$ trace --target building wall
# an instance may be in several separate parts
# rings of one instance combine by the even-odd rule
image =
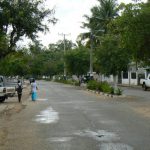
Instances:
[[[93,78],[100,82],[104,82],[105,81],[109,83],[113,83],[114,82],[113,75],[108,76],[102,75],[104,74],[100,74],[95,77],[97,78]]]
[[[136,72],[131,71],[133,72],[128,71],[130,72],[122,72],[122,84],[127,85],[138,85],[138,73]]]

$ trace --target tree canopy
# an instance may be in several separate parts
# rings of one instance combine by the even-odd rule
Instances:
[[[104,36],[101,38],[101,42],[102,42],[99,48],[98,48],[99,50],[97,52],[97,62],[99,65],[100,72],[106,75],[116,75],[120,72],[122,71],[126,71],[130,58],[129,54],[127,50],[120,47],[119,44],[119,38],[117,36],[115,37],[112,35],[108,34]]]
[[[41,0],[39,1],[33,0],[5,0],[0,2],[0,54],[1,62],[0,71],[5,74],[17,74],[21,75],[25,74],[40,75],[38,76],[46,75],[63,74],[65,60],[66,62],[68,74],[78,74],[76,75],[86,74],[89,70],[90,62],[89,51],[90,47],[93,51],[94,66],[93,67],[98,72],[108,75],[112,74],[115,75],[119,72],[127,69],[128,63],[134,61],[141,65],[150,65],[150,18],[150,5],[149,0],[147,3],[137,2],[126,4],[121,4],[118,6],[115,0],[98,0],[99,3],[91,9],[91,16],[85,15],[86,20],[83,24],[83,28],[88,28],[89,32],[80,35],[76,44],[72,43],[73,42],[65,39],[66,55],[64,55],[64,41],[60,40],[55,43],[51,43],[48,48],[43,48],[39,41],[36,40],[37,34],[40,30],[42,32],[48,30],[48,27],[43,22],[46,18],[50,23],[54,23],[57,21],[53,16],[54,10],[45,9],[43,5],[45,1]],[[16,43],[24,36],[30,38],[35,42],[29,45],[29,48],[25,48],[20,50],[15,49]],[[88,39],[84,45],[82,39]]]
[[[68,73],[73,74],[79,75],[86,74],[87,74],[87,73],[89,70],[89,54],[88,50],[84,47],[79,47],[77,48],[67,52],[66,57],[65,55],[66,66],[67,64],[67,69]]]
[[[0,1],[0,18],[1,16],[0,25],[0,32],[1,32],[8,36],[9,42],[8,48],[10,52],[15,50],[16,43],[24,36],[29,38],[33,40],[37,37],[37,33],[40,31],[43,32],[48,30],[48,26],[43,22],[46,18],[46,20],[51,23],[56,23],[56,19],[53,16],[54,12],[53,8],[52,10],[48,9],[45,9],[44,4],[43,6],[44,2],[43,0],[2,0],[4,1]]]
[[[145,62],[145,64],[149,65],[150,63],[149,59],[150,55],[150,20],[148,19],[150,16],[150,3],[140,3],[136,4],[133,4],[121,5],[122,10],[123,10],[121,15],[117,18],[115,19],[113,23],[112,23],[116,33],[120,35],[121,40],[120,44],[125,48],[129,50],[130,50],[130,54],[132,55],[132,60],[139,63],[141,62]]]

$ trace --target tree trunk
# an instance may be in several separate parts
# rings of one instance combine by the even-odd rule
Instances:
[[[117,84],[117,75],[113,75],[114,87],[115,91],[118,87]]]

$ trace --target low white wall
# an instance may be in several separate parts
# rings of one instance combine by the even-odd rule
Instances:
[[[98,80],[99,81],[107,81],[108,83],[112,83],[113,81],[113,75],[111,75],[108,77],[104,75],[99,75]]]
[[[134,85],[138,85],[138,83],[137,79],[131,79],[131,83],[129,84]]]
[[[135,73],[133,72],[128,72],[128,78],[125,79],[125,77],[124,79],[122,74],[122,84],[125,85],[138,85],[138,81],[137,72],[136,75],[136,79],[132,79],[131,76],[132,73]]]
[[[127,85],[129,85],[129,79],[123,79],[122,77],[122,84]]]
[[[122,84],[125,85],[138,85],[138,84],[137,81],[138,83],[137,79],[130,79],[130,82],[129,79],[122,79]]]

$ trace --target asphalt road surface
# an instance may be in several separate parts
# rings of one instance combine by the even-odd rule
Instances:
[[[124,93],[128,93],[128,96],[124,96],[113,98],[101,95],[101,96],[85,90],[82,90],[77,87],[51,82],[42,81],[38,82],[39,87],[38,94],[38,100],[33,103],[30,99],[22,104],[18,104],[18,110],[16,114],[0,120],[1,137],[0,146],[0,150],[150,150],[150,104],[147,95],[144,99],[140,93],[139,97],[133,92],[127,92],[130,89],[124,88]],[[146,94],[150,94],[148,91]]]

